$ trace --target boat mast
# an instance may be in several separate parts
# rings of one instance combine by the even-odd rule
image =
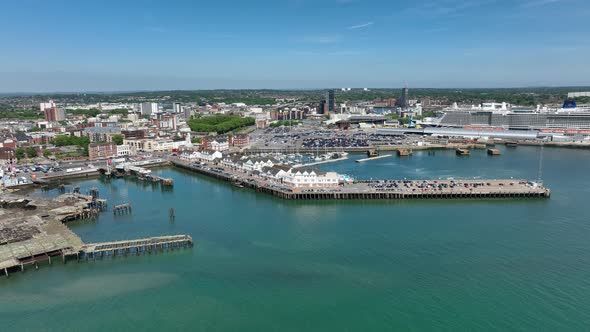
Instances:
[[[538,173],[537,179],[537,183],[542,184],[543,166],[544,148],[544,141],[542,141],[541,144],[539,160]]]

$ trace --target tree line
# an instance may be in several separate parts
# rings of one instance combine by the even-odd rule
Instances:
[[[187,122],[192,131],[199,132],[211,132],[224,133],[232,131],[241,128],[254,125],[256,120],[253,118],[243,118],[239,116],[229,115],[216,115],[212,116],[198,118],[193,118]]]

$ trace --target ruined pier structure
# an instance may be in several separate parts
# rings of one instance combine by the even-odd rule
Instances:
[[[11,272],[24,271],[26,266],[33,265],[38,268],[39,263],[46,262],[50,264],[56,259],[61,260],[65,263],[71,259],[104,257],[133,254],[154,253],[170,250],[174,250],[193,246],[192,238],[187,235],[176,235],[124,241],[92,244],[84,244],[80,238],[67,227],[66,222],[80,218],[88,218],[93,211],[98,211],[99,206],[106,207],[106,201],[89,196],[78,194],[66,194],[51,200],[47,199],[24,197],[12,194],[0,193],[0,273],[8,276]]]

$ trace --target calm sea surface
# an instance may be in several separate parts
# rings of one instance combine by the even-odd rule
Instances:
[[[186,172],[168,168],[153,171],[175,180],[172,192],[131,180],[91,180],[78,182],[84,192],[95,185],[111,205],[130,201],[134,208],[132,216],[114,217],[110,211],[103,214],[97,222],[77,222],[69,225],[86,242],[126,239],[169,234],[191,234],[197,244],[192,250],[93,262],[46,265],[0,279],[0,330],[5,331],[347,331],[503,330],[528,331],[580,331],[590,329],[590,151],[546,149],[544,155],[543,180],[553,190],[550,200],[299,202],[285,201]],[[437,151],[435,157],[422,152],[405,159],[394,157],[361,164],[350,161],[322,166],[360,178],[538,178],[539,149],[531,147],[504,149],[501,157],[488,157],[483,149],[461,159],[452,152]],[[167,211],[172,207],[176,210],[176,221],[170,222]],[[55,191],[36,195],[55,196]]]

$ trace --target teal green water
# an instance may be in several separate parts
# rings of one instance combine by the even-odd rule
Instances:
[[[430,330],[465,331],[482,330],[549,331],[586,331],[590,323],[590,213],[587,206],[590,193],[590,151],[546,149],[544,157],[544,181],[554,191],[551,200],[354,202],[287,202],[175,169],[162,169],[155,172],[175,179],[175,187],[170,193],[135,181],[115,180],[107,183],[97,179],[79,182],[84,190],[96,185],[111,204],[130,200],[134,206],[133,216],[115,217],[105,212],[97,222],[71,224],[71,228],[87,242],[184,233],[191,234],[197,243],[194,249],[160,255],[122,258],[86,263],[56,264],[12,275],[9,279],[0,278],[0,324],[2,331],[180,331],[419,331]],[[457,158],[453,152],[437,152],[435,157],[421,152],[408,159],[390,158],[359,164],[352,161],[322,167],[364,178],[435,178],[440,177],[537,178],[539,149],[519,146],[498,157],[489,157],[481,150],[466,158]],[[173,224],[168,219],[168,208],[175,207],[177,216]]]

